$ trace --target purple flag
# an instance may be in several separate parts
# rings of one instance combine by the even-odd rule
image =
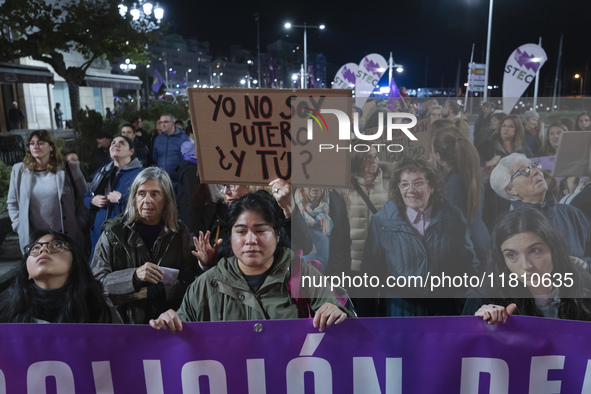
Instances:
[[[401,95],[396,84],[394,80],[394,78],[392,78],[390,82],[390,87],[388,103],[388,109],[392,111],[394,110],[397,97],[401,97]]]
[[[156,94],[160,89],[161,87],[164,82],[162,77],[160,73],[159,73],[157,69],[154,69],[153,76],[153,80],[152,89]]]

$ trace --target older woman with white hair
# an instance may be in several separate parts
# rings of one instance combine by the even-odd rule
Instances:
[[[189,234],[187,227],[177,220],[177,208],[171,179],[165,171],[156,167],[149,167],[138,174],[131,186],[125,213],[105,222],[102,234],[97,243],[91,265],[94,276],[102,283],[125,323],[136,324],[147,324],[149,320],[157,317],[166,310],[179,307],[187,287],[195,277],[198,261],[190,255]]]
[[[495,193],[504,199],[511,201],[511,209],[515,209],[521,206],[528,205],[539,209],[552,223],[560,232],[564,238],[570,250],[571,255],[583,259],[588,263],[591,262],[591,222],[580,210],[572,206],[556,203],[551,193],[547,193],[548,187],[543,175],[541,164],[530,160],[525,155],[514,153],[500,160],[498,164],[493,171],[490,178],[490,184]]]

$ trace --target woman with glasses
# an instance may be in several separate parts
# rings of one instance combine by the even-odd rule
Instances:
[[[48,229],[66,234],[85,252],[90,252],[85,249],[88,232],[87,224],[88,218],[88,211],[84,204],[84,197],[86,190],[86,184],[78,164],[71,162],[65,163],[61,154],[54,141],[51,133],[45,130],[38,130],[31,133],[27,140],[27,152],[22,162],[13,165],[7,199],[8,210],[12,223],[13,230],[18,233],[21,249],[30,243],[30,235],[34,232],[41,229]]]
[[[110,219],[125,211],[131,185],[136,176],[143,170],[142,165],[138,158],[132,158],[134,154],[133,142],[126,136],[118,136],[113,139],[109,150],[112,161],[98,170],[84,198],[84,203],[90,210],[92,220],[91,227],[91,242],[92,248],[90,258],[91,262],[95,246],[102,232],[102,226],[105,220]]]
[[[491,325],[505,322],[510,314],[587,321],[591,320],[591,275],[582,267],[573,263],[566,245],[560,232],[539,210],[529,207],[523,207],[506,214],[494,229],[492,236],[490,268],[496,278],[505,277],[505,286],[501,289],[499,281],[495,287],[477,291],[482,298],[471,298],[467,300],[464,314],[475,314]],[[513,286],[507,285],[513,277]]]
[[[381,284],[386,284],[388,276],[401,277],[405,280],[419,277],[425,280],[432,275],[471,275],[477,271],[479,262],[475,255],[467,224],[460,210],[445,200],[443,179],[434,167],[426,161],[407,157],[398,162],[395,168],[390,186],[390,195],[392,199],[372,218],[362,262],[361,270],[369,275],[379,276]],[[386,316],[412,316],[453,315],[461,312],[467,288],[449,288],[432,292],[419,286],[397,287],[385,286],[379,289],[381,298],[385,298]]]
[[[490,180],[492,188],[497,195],[510,202],[511,211],[522,206],[531,206],[539,209],[562,234],[572,255],[591,263],[591,222],[580,210],[570,205],[556,203],[552,193],[548,193],[548,186],[544,178],[541,164],[530,160],[522,154],[512,154],[502,159],[493,171]]]
[[[36,232],[32,238],[33,242],[24,248],[24,257],[12,284],[6,292],[0,308],[0,322],[14,323],[119,323],[120,319],[112,307],[111,308],[100,283],[94,279],[86,258],[70,237],[50,230]]]

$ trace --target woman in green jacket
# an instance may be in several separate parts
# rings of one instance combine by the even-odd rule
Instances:
[[[302,317],[301,306],[290,294],[289,286],[291,278],[290,263],[294,253],[290,250],[278,247],[280,224],[278,209],[273,203],[273,198],[264,192],[248,193],[232,204],[229,211],[227,227],[231,230],[230,242],[234,256],[221,259],[218,264],[199,277],[189,288],[178,311],[170,310],[160,315],[158,319],[149,321],[151,326],[158,329],[182,330],[182,322],[275,319],[290,319]],[[347,310],[342,308],[328,287],[310,287],[306,297],[309,301],[309,307],[314,313],[313,325],[322,331],[325,327],[342,322],[347,316]],[[312,278],[322,276],[316,269],[307,264],[301,264],[302,279],[307,276]]]

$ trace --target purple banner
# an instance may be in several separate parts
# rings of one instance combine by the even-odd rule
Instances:
[[[506,324],[497,327],[489,326],[476,317],[429,317],[425,318],[397,318],[351,319],[322,333],[313,328],[310,320],[208,323],[187,323],[181,333],[158,331],[146,326],[100,325],[27,325],[8,324],[0,326],[0,393],[250,393],[422,393],[588,393],[591,388],[591,323],[524,317],[511,317]]]

